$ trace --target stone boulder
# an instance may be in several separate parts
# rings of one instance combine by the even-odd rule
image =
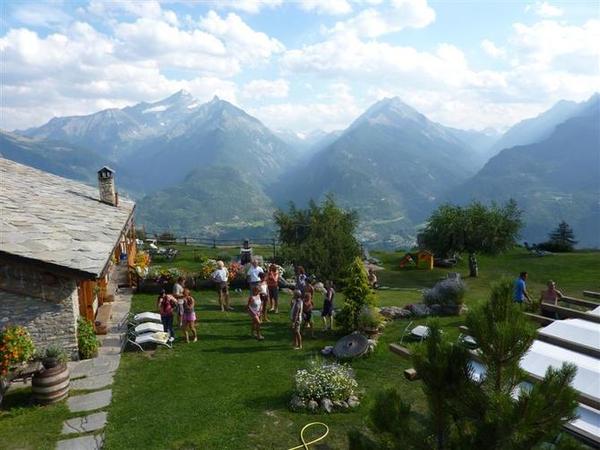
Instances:
[[[429,307],[424,304],[420,303],[418,304],[411,304],[407,306],[407,310],[408,308],[412,314],[413,315],[417,317],[425,317],[431,315],[431,311]]]
[[[321,409],[327,413],[331,413],[333,410],[333,405],[332,401],[328,398],[323,398],[321,401]]]
[[[360,403],[359,399],[355,396],[352,396],[348,398],[347,403],[350,408],[355,408],[359,406],[360,404]]]
[[[290,403],[290,409],[294,411],[297,411],[302,410],[306,408],[306,402],[296,395],[294,395],[291,400]]]
[[[388,306],[380,308],[380,312],[381,314],[388,319],[394,320],[407,318],[411,316],[411,312],[407,309],[395,306]]]
[[[308,410],[311,412],[316,412],[319,407],[319,404],[314,400],[310,400],[307,405]]]

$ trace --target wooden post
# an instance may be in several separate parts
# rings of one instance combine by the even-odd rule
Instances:
[[[213,244],[212,248],[215,249],[216,247],[216,239],[213,239]]]
[[[188,246],[187,245],[187,237],[182,238],[184,239],[184,245]]]

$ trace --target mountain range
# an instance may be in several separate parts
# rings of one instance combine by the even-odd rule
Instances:
[[[414,242],[416,231],[436,206],[445,201],[464,203],[473,199],[502,201],[514,196],[526,213],[525,239],[539,241],[562,219],[570,221],[582,245],[598,245],[598,150],[598,94],[585,103],[559,102],[540,116],[520,122],[501,135],[493,130],[474,131],[451,128],[432,121],[397,98],[384,99],[371,106],[346,129],[329,133],[318,130],[306,136],[283,130],[272,131],[258,120],[232,104],[218,98],[202,104],[183,90],[161,101],[105,110],[90,115],[54,118],[41,127],[0,134],[1,156],[67,177],[95,183],[95,171],[105,163],[116,169],[118,187],[138,199],[138,222],[151,231],[170,230],[180,234],[240,237],[272,232],[272,211],[293,201],[302,206],[312,199],[320,199],[331,192],[343,206],[359,210],[359,237],[363,242],[380,246],[404,246]]]

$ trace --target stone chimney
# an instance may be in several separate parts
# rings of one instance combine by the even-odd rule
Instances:
[[[115,192],[114,175],[114,171],[105,165],[103,168],[98,171],[99,192],[100,196],[100,201],[117,207],[117,195]]]

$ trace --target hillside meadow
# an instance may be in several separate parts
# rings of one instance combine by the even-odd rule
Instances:
[[[315,338],[306,337],[303,351],[293,351],[288,323],[289,297],[281,296],[282,311],[264,326],[265,341],[259,342],[250,337],[250,322],[244,308],[246,293],[232,293],[234,312],[223,313],[218,309],[216,294],[212,289],[192,292],[197,301],[199,342],[187,345],[178,335],[173,350],[162,349],[143,353],[125,352],[116,376],[105,439],[105,449],[283,449],[300,445],[299,430],[311,421],[324,421],[331,429],[321,448],[342,449],[347,448],[347,432],[354,427],[365,428],[371,403],[376,391],[396,385],[403,393],[405,399],[413,401],[416,415],[425,410],[424,398],[417,382],[410,383],[403,378],[403,371],[411,364],[388,350],[388,344],[400,341],[409,321],[401,320],[387,325],[374,355],[351,362],[362,393],[362,405],[352,412],[322,416],[290,412],[287,406],[291,395],[293,374],[319,355],[320,349],[335,342],[341,335],[322,331],[318,319]],[[557,281],[559,288],[569,295],[580,296],[583,289],[600,289],[600,252],[585,252],[537,257],[520,248],[498,257],[479,257],[480,278],[467,279],[466,305],[471,309],[486,300],[492,283],[504,277],[514,278],[522,269],[530,272],[529,289],[536,297],[548,278]],[[9,394],[0,415],[0,449],[34,449],[53,448],[59,436],[62,421],[70,416],[63,404],[47,407],[33,407],[28,404],[28,393],[22,390]],[[380,306],[403,305],[419,301],[423,290],[447,275],[448,269],[421,270],[397,268],[403,252],[372,252],[383,264],[384,270],[378,273],[381,284],[393,289],[377,291]],[[235,256],[239,249],[214,249],[181,246],[179,255],[173,263],[159,262],[164,266],[175,266],[188,271],[196,270],[199,257],[228,253]],[[458,338],[458,327],[465,319],[461,316],[440,319],[446,334],[452,339]],[[132,311],[154,310],[155,296],[134,295]],[[255,248],[255,253],[272,256],[272,247]],[[452,270],[467,275],[466,260]],[[344,296],[337,294],[336,307],[341,306]],[[319,309],[323,300],[317,295],[316,305]]]

